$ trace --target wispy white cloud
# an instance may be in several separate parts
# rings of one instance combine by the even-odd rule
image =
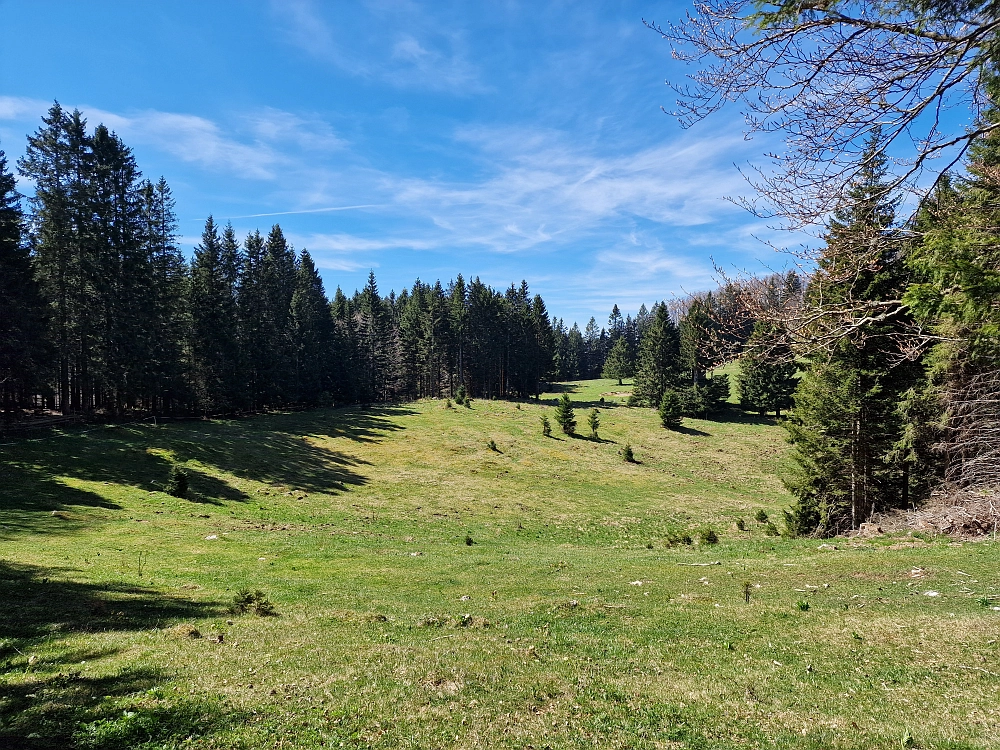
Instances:
[[[513,252],[534,249],[550,243],[565,244],[611,220],[641,219],[672,227],[701,226],[741,211],[723,198],[741,188],[741,177],[723,160],[743,145],[739,135],[718,136],[709,140],[690,139],[613,156],[596,153],[592,147],[573,142],[565,134],[532,130],[480,129],[460,131],[456,139],[478,149],[490,175],[476,182],[447,181],[408,177],[391,181],[395,200],[400,206],[429,217],[435,225],[452,233],[454,242],[486,245],[494,251]]]
[[[0,120],[19,120],[33,118],[43,114],[53,103],[31,98],[8,96],[0,96]]]
[[[261,142],[247,144],[229,136],[213,121],[194,115],[154,111],[146,111],[130,116],[94,112],[109,128],[118,132],[126,141],[152,145],[183,161],[196,163],[206,168],[228,172],[243,177],[258,179],[270,179],[274,177],[274,168],[279,159],[274,149]]]
[[[319,5],[309,0],[273,0],[272,5],[291,42],[313,57],[332,64],[351,75],[378,80],[393,86],[464,95],[488,90],[477,67],[470,61],[463,32],[454,28],[446,29],[423,8],[407,2],[387,4],[369,3],[353,10],[354,28],[348,28],[343,24],[346,14],[328,21],[329,10],[341,8],[334,5]]]

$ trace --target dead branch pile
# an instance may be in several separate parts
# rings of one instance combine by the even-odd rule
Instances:
[[[876,518],[878,525],[887,532],[911,530],[970,538],[996,535],[1000,527],[1000,486],[988,491],[953,490],[936,492],[930,500],[919,508],[905,511],[897,511],[881,515]]]

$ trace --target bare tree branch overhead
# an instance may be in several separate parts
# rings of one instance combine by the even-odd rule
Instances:
[[[759,195],[740,201],[758,216],[777,219],[788,229],[818,224],[844,200],[846,188],[870,158],[888,158],[893,176],[888,190],[915,189],[921,177],[939,175],[959,161],[973,139],[1000,126],[979,117],[987,103],[985,84],[996,53],[1000,23],[995,4],[981,0],[869,0],[827,1],[700,0],[682,23],[661,25],[649,20],[643,22],[671,43],[674,57],[698,67],[685,85],[670,83],[679,96],[674,114],[686,128],[733,102],[742,108],[747,134],[783,132],[785,151],[769,154],[771,169],[756,167],[750,179]],[[866,151],[866,139],[878,130],[878,148]]]

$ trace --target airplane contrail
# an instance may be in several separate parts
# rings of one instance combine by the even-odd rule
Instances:
[[[329,212],[368,208],[380,206],[378,204],[362,204],[364,205],[341,206],[302,210],[265,213],[254,214],[250,215],[225,217],[228,219],[233,219],[254,218],[276,216],[302,214]]]

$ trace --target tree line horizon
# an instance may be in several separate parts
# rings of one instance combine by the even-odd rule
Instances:
[[[102,124],[90,131],[81,113],[52,105],[16,167],[36,187],[24,213],[14,177],[0,151],[0,238],[4,277],[4,325],[0,366],[0,407],[8,420],[31,408],[117,417],[138,412],[224,414],[300,405],[367,403],[454,395],[461,386],[473,398],[537,397],[544,382],[602,377],[636,377],[636,401],[658,406],[665,388],[684,390],[688,413],[706,412],[729,395],[728,382],[717,378],[714,397],[702,397],[713,363],[700,351],[710,319],[697,299],[688,311],[659,302],[623,317],[615,304],[605,328],[592,317],[584,330],[548,314],[544,300],[523,281],[502,291],[460,274],[445,285],[416,280],[411,287],[382,296],[372,270],[364,288],[347,297],[339,286],[329,299],[310,253],[293,249],[276,223],[265,236],[255,229],[240,242],[231,224],[221,227],[209,215],[190,262],[177,246],[173,200],[166,179],[144,180],[130,148]]]

